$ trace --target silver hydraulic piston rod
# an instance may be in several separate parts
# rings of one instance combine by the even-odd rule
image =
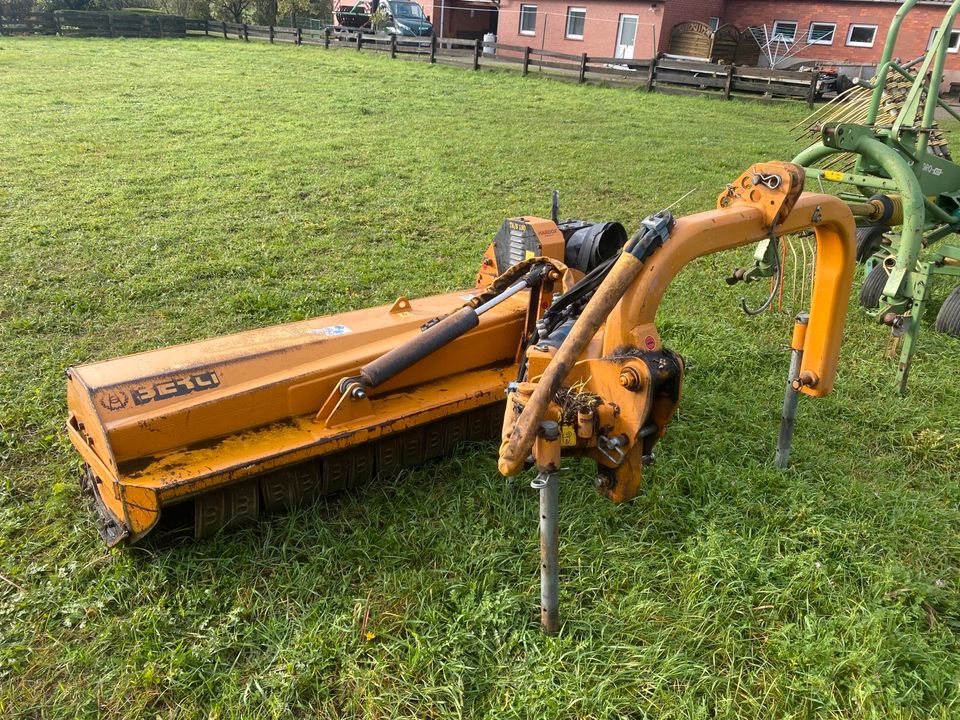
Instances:
[[[785,391],[780,428],[775,457],[775,467],[783,469],[788,467],[793,435],[795,426],[797,406],[800,393],[796,385],[802,361],[804,340],[809,318],[809,313],[801,312],[796,316],[794,330],[791,343],[791,359]]]

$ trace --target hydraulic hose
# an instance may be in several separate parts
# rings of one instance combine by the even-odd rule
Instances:
[[[643,227],[625,247],[602,283],[593,294],[570,333],[555,354],[513,427],[509,438],[501,448],[498,467],[502,475],[509,476],[519,474],[531,450],[542,418],[564,379],[626,291],[641,272],[646,258],[661,245],[668,236],[673,224],[673,217],[667,210],[644,220]]]
[[[481,315],[521,291],[537,284],[542,280],[546,265],[542,264],[536,266],[522,278],[497,295],[476,308],[466,306],[428,327],[411,340],[393,349],[362,367],[360,371],[360,384],[366,388],[374,388],[379,386],[479,325]]]

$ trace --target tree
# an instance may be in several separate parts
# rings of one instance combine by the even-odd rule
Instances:
[[[290,20],[293,26],[298,26],[298,18],[307,17],[310,15],[311,4],[309,0],[277,0],[277,7],[279,15]]]
[[[169,14],[182,16],[197,19],[205,19],[211,17],[209,0],[156,0],[160,9]],[[137,0],[142,3],[143,0]]]
[[[278,0],[254,0],[254,4],[253,19],[255,24],[273,26],[277,24],[278,10]]]
[[[213,0],[213,8],[217,17],[224,20],[228,20],[236,23],[240,23],[244,22],[245,16],[253,0]]]

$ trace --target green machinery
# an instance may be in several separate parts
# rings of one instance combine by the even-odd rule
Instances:
[[[960,121],[960,116],[940,98],[939,90],[953,22],[960,9],[960,0],[953,0],[927,53],[918,59],[902,64],[893,56],[903,19],[918,0],[905,0],[894,17],[875,76],[839,96],[805,121],[803,126],[821,137],[792,160],[806,169],[807,178],[821,183],[834,182],[846,187],[837,194],[848,203],[858,219],[858,259],[865,265],[865,278],[860,295],[861,304],[872,318],[891,327],[900,342],[897,382],[900,393],[905,391],[922,315],[936,275],[960,277],[960,245],[934,245],[960,229],[960,166],[952,161],[934,117],[938,107]],[[737,272],[728,282],[757,280],[781,272],[776,240],[758,245],[755,267]],[[960,286],[943,301],[935,329],[960,336]]]

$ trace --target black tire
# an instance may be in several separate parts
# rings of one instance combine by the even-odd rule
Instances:
[[[874,309],[878,307],[881,294],[887,281],[888,275],[882,264],[877,264],[867,276],[862,284],[859,299],[860,305],[867,309]]]
[[[960,287],[958,285],[943,303],[938,313],[935,324],[936,331],[952,335],[956,337],[960,337]]]
[[[891,229],[883,225],[869,226],[857,228],[856,233],[856,259],[858,263],[863,263],[881,247],[884,235]]]

